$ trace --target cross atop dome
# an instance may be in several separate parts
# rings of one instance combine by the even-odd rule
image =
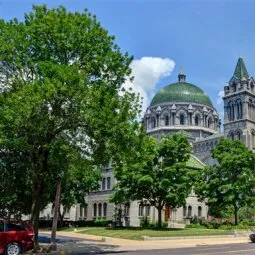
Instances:
[[[186,77],[183,66],[182,67],[181,65],[180,70],[178,77],[179,82],[185,82],[186,78]]]

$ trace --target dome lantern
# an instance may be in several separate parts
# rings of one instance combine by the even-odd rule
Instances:
[[[181,65],[180,70],[178,77],[179,82],[185,82],[186,78],[186,74],[185,76],[183,65],[182,67]]]

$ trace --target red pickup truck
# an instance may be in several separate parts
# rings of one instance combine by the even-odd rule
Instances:
[[[0,219],[0,254],[13,255],[17,255],[25,251],[27,251],[33,249],[34,243],[34,231],[32,227],[26,222],[23,221],[9,220]]]

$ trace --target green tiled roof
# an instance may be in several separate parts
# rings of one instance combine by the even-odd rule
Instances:
[[[213,107],[211,100],[205,92],[195,85],[190,83],[182,82],[176,82],[178,83],[171,84],[167,86],[162,89],[156,94],[152,100],[151,105],[151,106],[156,105],[161,103],[176,102],[181,102],[196,103],[209,106],[209,107]]]
[[[249,75],[245,66],[243,59],[240,57],[238,60],[234,73],[234,75],[232,75],[241,80],[244,78],[247,79],[249,78]]]
[[[202,169],[206,166],[203,163],[192,154],[191,154],[189,159],[186,164],[187,167],[195,169]]]

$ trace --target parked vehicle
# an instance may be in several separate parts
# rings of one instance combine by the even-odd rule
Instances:
[[[9,220],[0,219],[0,254],[11,255],[17,255],[23,252],[33,249],[34,243],[34,231],[32,227],[26,222],[23,221]]]
[[[249,234],[251,235],[249,236],[251,241],[254,243],[255,241],[255,233],[251,233],[253,234]]]

